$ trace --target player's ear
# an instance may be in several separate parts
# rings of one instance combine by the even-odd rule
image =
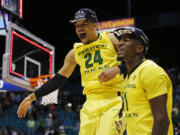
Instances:
[[[143,45],[137,45],[136,50],[137,53],[143,53],[145,48]]]
[[[93,22],[94,28],[95,26],[97,30],[98,27],[98,23],[97,22]]]
[[[95,30],[96,28],[97,33],[98,31],[98,23],[96,22],[93,23]]]

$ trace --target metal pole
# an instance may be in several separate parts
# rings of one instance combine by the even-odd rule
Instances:
[[[131,0],[125,0],[126,6],[126,15],[127,17],[131,17]]]

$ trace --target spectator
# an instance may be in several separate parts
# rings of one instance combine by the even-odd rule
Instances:
[[[12,132],[11,130],[11,135],[18,135],[18,131],[16,127],[13,127]]]
[[[50,114],[49,112],[48,117],[45,118],[45,126],[49,128],[51,128],[53,125],[53,116],[51,112]]]
[[[55,114],[53,119],[54,123],[53,121],[53,126],[54,128],[58,128],[61,124],[61,119]]]
[[[71,121],[67,118],[64,122],[64,126],[66,130],[71,130],[73,128],[72,125],[72,121]]]
[[[4,127],[0,125],[0,135],[8,135],[8,130]]]
[[[20,135],[25,135],[24,131],[20,131]]]
[[[0,135],[3,135],[3,128],[0,124]]]
[[[49,135],[50,131],[50,128],[46,128],[44,135]]]
[[[15,96],[16,100],[16,103],[19,104],[22,99],[22,98],[21,94],[16,94],[16,98]]]
[[[75,127],[74,128],[75,132],[79,132],[80,126],[80,121],[76,121],[75,123]]]
[[[60,127],[59,125],[58,132],[59,130],[59,135],[66,135],[64,126],[62,124]]]
[[[44,128],[44,122],[45,122],[44,118],[42,114],[40,114],[37,120],[37,122],[38,132],[42,133]]]
[[[53,114],[55,112],[56,108],[57,107],[53,104],[49,105],[49,109]]]
[[[31,116],[28,120],[26,124],[27,126],[27,135],[35,135],[35,121],[33,117]]]

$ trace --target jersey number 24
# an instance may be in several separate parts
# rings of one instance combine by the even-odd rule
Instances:
[[[96,50],[98,51],[95,51],[94,57],[93,57],[92,53],[88,53],[83,57],[86,59],[85,64],[86,68],[90,68],[93,67],[93,64],[96,63],[102,64],[103,60],[101,56],[100,50]],[[92,58],[94,60],[95,61],[91,62]]]

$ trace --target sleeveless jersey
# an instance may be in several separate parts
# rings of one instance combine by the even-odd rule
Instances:
[[[151,99],[164,94],[167,94],[167,109],[170,122],[168,133],[168,135],[173,135],[173,129],[171,117],[172,105],[172,85],[171,81],[165,71],[159,66],[152,61],[150,60],[145,60],[137,67],[130,73],[132,74],[127,75],[124,81],[124,93],[125,107],[125,111],[127,123],[127,134],[130,135],[152,135],[153,122],[153,118],[149,101]]]
[[[116,52],[114,47],[109,38],[108,33],[109,32],[104,32],[99,35],[99,39],[89,44],[77,43],[74,44],[75,60],[79,65],[80,67],[81,77],[81,81],[83,88],[84,86],[83,94],[95,93],[104,92],[114,92],[121,91],[123,87],[122,83],[123,79],[123,76],[118,74],[116,77],[109,81],[105,83],[100,83],[98,79],[98,75],[104,70],[108,68],[114,67],[120,64],[120,63],[117,59],[117,52]]]

